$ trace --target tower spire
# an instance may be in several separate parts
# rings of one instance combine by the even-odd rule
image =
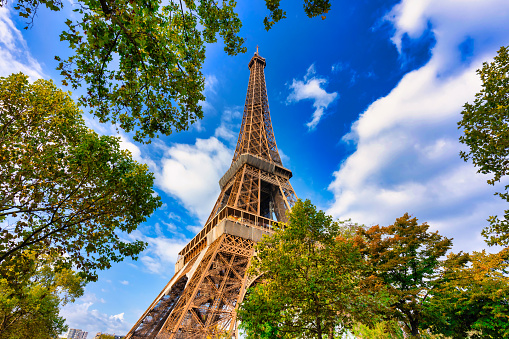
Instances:
[[[289,169],[284,168],[278,151],[272,126],[267,95],[264,71],[266,64],[265,59],[255,52],[248,65],[250,74],[243,116],[237,144],[230,168],[220,180],[221,193],[209,217],[208,222],[226,205],[278,221],[286,221],[285,211],[291,208],[296,199],[293,189],[289,183],[292,173]],[[267,191],[267,182],[274,186],[269,195],[262,193]],[[279,174],[272,178],[267,177],[275,174]]]
[[[248,65],[250,72],[243,117],[236,148],[233,159],[233,163],[238,159],[241,154],[251,154],[267,161],[282,165],[281,159],[278,151],[272,127],[267,94],[264,71],[266,64],[265,58],[262,58],[258,53],[258,45],[257,51],[251,59]]]
[[[264,75],[265,59],[259,56],[258,51],[249,62],[250,75],[242,123],[237,145],[231,166],[219,182],[221,192],[209,218],[203,228],[180,252],[175,268],[175,275],[129,332],[125,338],[204,339],[210,337],[214,338],[227,333],[229,338],[238,338],[236,314],[238,306],[242,301],[249,286],[259,283],[259,277],[248,277],[246,273],[254,253],[254,244],[261,240],[262,236],[272,234],[274,224],[286,221],[286,213],[297,200],[289,180],[292,175],[291,171],[283,167],[277,148],[271,123]]]

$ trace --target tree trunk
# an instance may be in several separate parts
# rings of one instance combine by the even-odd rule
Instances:
[[[411,334],[412,338],[416,338],[414,339],[420,338],[419,334],[418,321],[417,319],[410,319]]]
[[[316,323],[317,337],[318,339],[322,339],[322,333],[321,320],[319,316],[316,319]]]

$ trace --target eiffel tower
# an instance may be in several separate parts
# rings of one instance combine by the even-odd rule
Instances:
[[[258,53],[258,48],[249,63],[250,75],[242,122],[236,148],[230,168],[219,181],[221,192],[204,227],[179,253],[173,277],[129,332],[125,338],[162,338],[166,339],[197,338],[215,338],[226,333],[229,338],[238,338],[236,311],[250,285],[256,282],[256,277],[248,277],[246,273],[253,255],[255,243],[261,240],[263,235],[270,235],[278,222],[287,222],[285,212],[291,208],[297,199],[289,180],[293,173],[283,166],[276,144],[270,116],[264,73],[266,62]]]

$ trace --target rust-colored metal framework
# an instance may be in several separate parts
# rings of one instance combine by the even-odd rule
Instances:
[[[125,338],[162,338],[166,339],[215,337],[227,333],[229,337],[238,338],[236,311],[247,289],[254,280],[246,275],[253,253],[254,244],[265,235],[270,235],[275,224],[286,221],[285,212],[291,208],[297,199],[289,180],[293,173],[283,166],[278,151],[271,122],[264,73],[266,62],[256,51],[249,63],[250,75],[242,123],[234,156],[230,168],[220,180],[221,192],[203,229],[180,251],[174,276],[129,332]]]

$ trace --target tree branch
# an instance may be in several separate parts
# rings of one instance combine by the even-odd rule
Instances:
[[[55,221],[55,216],[57,212],[63,204],[71,198],[81,187],[90,174],[88,170],[85,176],[73,191],[68,194],[67,197],[62,200],[56,207],[52,214],[50,221],[44,225],[40,227],[30,234],[19,244],[5,253],[0,257],[0,264],[4,260],[10,255],[16,251],[24,247],[28,246],[44,239],[48,237],[44,237],[40,238],[36,241],[29,242],[29,240],[34,237],[45,229],[52,225]]]
[[[103,12],[106,16],[109,16],[112,12],[112,11],[109,7],[105,0],[99,0],[100,4],[101,4],[101,8]]]

